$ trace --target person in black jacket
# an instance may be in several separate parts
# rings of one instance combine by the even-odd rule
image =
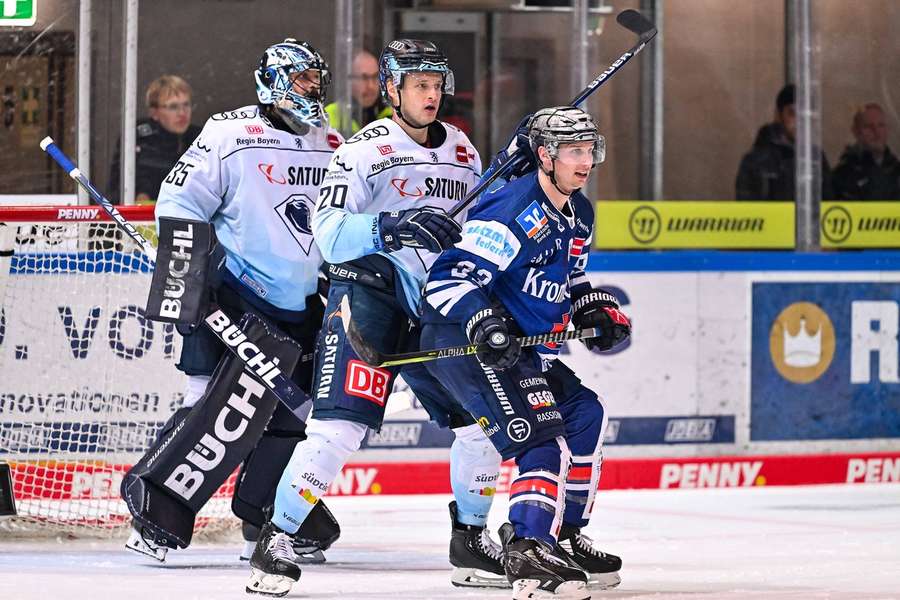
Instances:
[[[736,199],[741,200],[795,200],[795,136],[796,132],[795,87],[791,84],[781,89],[777,96],[774,121],[761,127],[751,150],[742,158],[736,180]],[[826,158],[823,152],[821,158],[822,182],[822,197],[829,200],[832,196],[830,169]]]
[[[149,118],[140,120],[137,124],[135,170],[135,204],[155,202],[162,182],[180,157],[199,135],[201,128],[191,123],[192,109],[192,91],[186,80],[174,75],[163,75],[152,82],[146,91],[146,102]],[[110,193],[114,202],[118,202],[120,191],[120,146],[117,147],[113,160],[110,187]]]
[[[900,200],[900,162],[887,145],[888,130],[884,112],[878,103],[868,103],[857,110],[853,117],[852,132],[857,142],[846,147],[834,172],[833,182],[837,198],[845,200]]]

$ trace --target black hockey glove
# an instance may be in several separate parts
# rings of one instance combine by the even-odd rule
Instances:
[[[528,134],[528,124],[533,115],[532,113],[525,116],[517,126],[515,132],[504,149],[496,154],[484,176],[488,176],[508,160],[510,155],[516,151],[516,155],[502,177],[506,181],[517,179],[537,169],[537,163],[530,145]]]
[[[449,248],[461,240],[461,226],[445,212],[439,208],[425,207],[426,208],[386,212],[381,212],[378,217],[379,232],[384,251],[393,252],[405,247],[424,249],[435,254]]]
[[[515,365],[521,353],[521,347],[517,339],[510,334],[506,322],[498,313],[491,309],[486,309],[478,312],[468,321],[465,328],[466,334],[470,342],[474,344],[487,344],[488,348],[476,350],[476,357],[484,366],[498,370],[505,370]]]
[[[602,333],[599,337],[587,338],[582,340],[587,348],[603,351],[611,349],[628,338],[631,332],[631,323],[627,316],[619,310],[618,302],[613,294],[605,290],[599,288],[592,290],[577,298],[573,303],[574,313],[572,321],[575,327],[579,329],[597,327],[602,328]]]

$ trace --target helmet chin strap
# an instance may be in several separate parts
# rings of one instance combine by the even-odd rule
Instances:
[[[551,158],[551,164],[552,168],[548,171],[544,170],[541,164],[541,169],[549,178],[555,189],[565,196],[570,197],[582,188],[576,188],[568,192],[561,189],[558,184],[555,177],[555,159]]]
[[[398,105],[394,109],[394,110],[401,120],[408,126],[413,129],[419,130],[420,129],[427,129],[430,125],[430,123],[426,125],[415,125],[408,121],[404,116],[401,110],[402,100],[400,89],[396,88],[397,93],[398,97]]]

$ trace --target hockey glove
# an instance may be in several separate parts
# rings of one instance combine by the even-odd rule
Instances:
[[[501,178],[507,181],[514,180],[537,169],[537,163],[530,145],[528,134],[528,124],[534,113],[525,116],[517,126],[515,133],[510,139],[506,147],[495,155],[485,176],[489,176],[503,164],[508,161],[511,154],[517,152]]]
[[[587,349],[605,351],[614,347],[628,338],[631,332],[631,323],[627,316],[619,310],[618,302],[613,294],[603,289],[595,289],[577,298],[573,304],[574,312],[572,321],[575,327],[579,329],[597,327],[602,328],[602,335],[582,340]]]
[[[517,339],[511,335],[504,319],[492,309],[486,309],[478,312],[467,322],[465,330],[469,341],[474,344],[486,344],[488,348],[476,350],[476,357],[484,366],[498,370],[505,370],[515,365],[521,353],[521,347]]]
[[[437,253],[449,248],[461,240],[461,226],[445,212],[439,208],[425,207],[426,208],[386,212],[381,212],[378,217],[379,234],[382,241],[382,248],[387,252],[394,252],[406,247],[424,249],[430,252]]]

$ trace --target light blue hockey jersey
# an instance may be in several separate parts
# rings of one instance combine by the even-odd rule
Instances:
[[[339,133],[332,128],[312,128],[306,136],[299,136],[274,128],[254,105],[215,115],[208,120],[199,136],[173,168],[162,185],[156,207],[156,215],[194,219],[211,222],[226,253],[226,266],[232,274],[259,297],[282,310],[302,311],[305,307],[305,298],[316,291],[318,270],[322,260],[312,235],[312,216],[317,195],[333,152],[343,141]]]

